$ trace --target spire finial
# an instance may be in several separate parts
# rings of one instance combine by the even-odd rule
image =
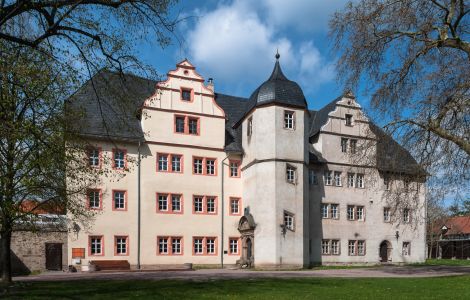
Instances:
[[[278,59],[279,61],[280,55],[278,49],[277,50],[275,57],[277,61]]]

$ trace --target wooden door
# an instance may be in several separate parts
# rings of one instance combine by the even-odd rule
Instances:
[[[49,270],[62,270],[62,244],[60,243],[47,243],[45,244],[46,252],[46,269]]]

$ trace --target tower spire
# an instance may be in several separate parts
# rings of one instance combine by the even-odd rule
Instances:
[[[279,61],[280,55],[278,49],[277,49],[275,57],[277,61],[278,59]]]

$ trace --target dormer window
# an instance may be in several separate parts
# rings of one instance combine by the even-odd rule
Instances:
[[[295,129],[295,113],[292,111],[284,111],[284,128],[287,129]]]
[[[182,88],[181,91],[181,100],[184,101],[188,101],[188,102],[192,101],[192,90],[187,88]]]
[[[346,114],[345,117],[345,122],[346,126],[353,126],[352,122],[353,120],[352,121],[353,116],[350,114]]]

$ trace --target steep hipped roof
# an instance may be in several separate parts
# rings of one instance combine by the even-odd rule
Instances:
[[[141,140],[143,136],[140,120],[138,118],[138,111],[142,105],[145,99],[152,95],[155,90],[155,81],[147,79],[130,74],[121,74],[105,70],[101,70],[81,87],[67,102],[67,109],[75,112],[79,112],[79,115],[72,115],[73,120],[69,123],[71,130],[83,135],[91,137],[107,138],[134,141]]]
[[[466,234],[470,234],[470,216],[457,216],[455,217],[451,217],[447,219],[437,222],[437,226],[434,227],[432,231],[436,234],[440,234],[443,227],[448,228],[442,232],[444,236],[453,235]]]

